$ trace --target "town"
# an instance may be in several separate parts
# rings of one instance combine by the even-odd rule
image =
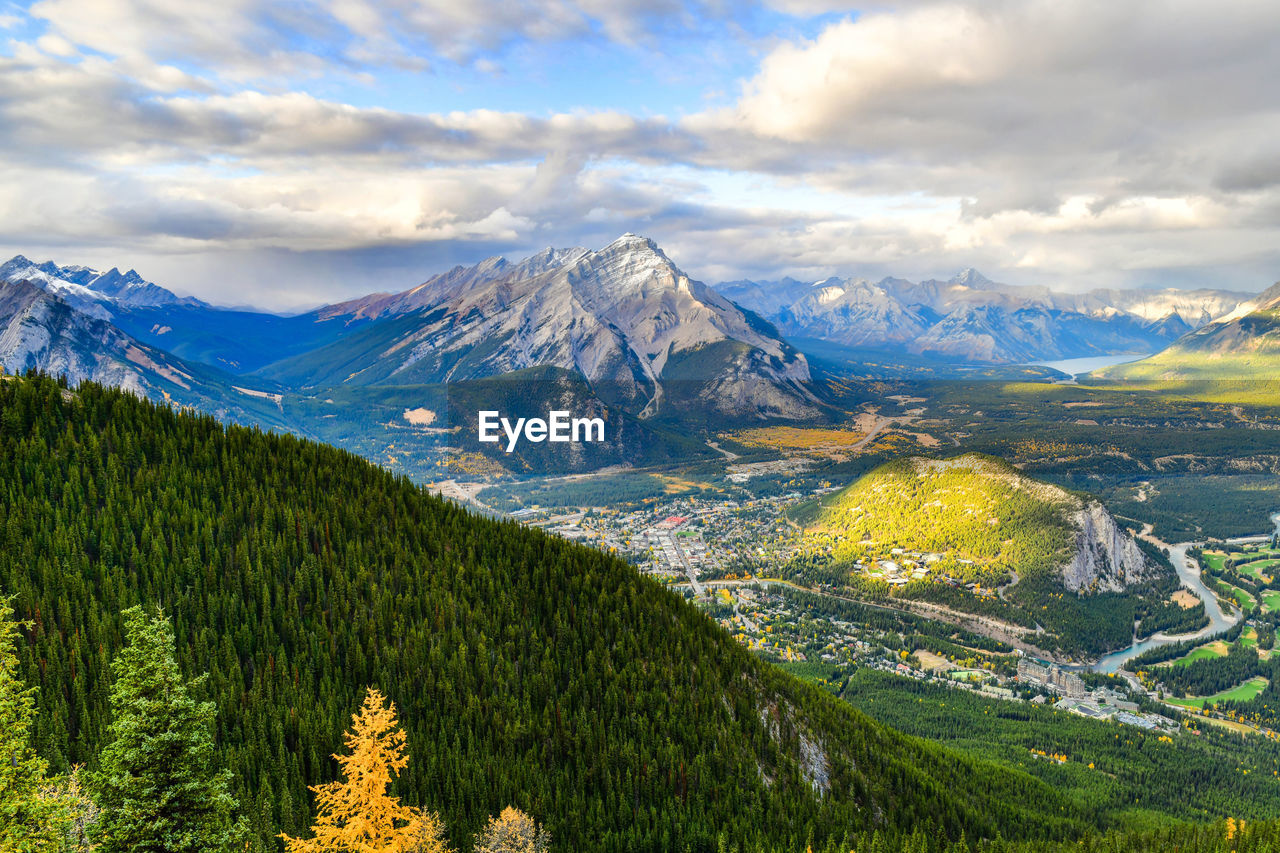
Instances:
[[[821,611],[816,601],[846,601],[803,587],[765,567],[781,567],[793,556],[798,532],[786,513],[799,502],[833,491],[825,486],[812,492],[736,498],[685,497],[612,508],[523,508],[510,514],[522,523],[617,554],[699,606],[751,651],[785,666],[811,664],[804,670],[827,672],[829,683],[838,672],[864,667],[971,692],[991,699],[1045,705],[1073,714],[1171,734],[1186,729],[1180,711],[1162,702],[1146,685],[1117,676],[1108,678],[1035,658],[1016,648],[973,634],[964,639],[927,637],[927,631],[953,632],[953,626],[904,613],[896,617],[907,622],[895,630],[866,624],[865,619],[842,619]],[[940,568],[964,563],[947,555],[892,548],[856,561],[868,576],[896,587],[928,577],[982,596],[996,594],[993,588],[959,581]]]
[[[688,582],[697,585],[703,580],[748,574],[748,564],[784,561],[792,550],[787,546],[793,531],[784,511],[806,496],[794,491],[783,495],[736,500],[683,497],[639,508],[554,510],[527,508],[511,512],[511,517],[532,526],[615,553],[637,565],[640,570],[666,582]],[[832,490],[828,488],[815,491],[815,496]]]

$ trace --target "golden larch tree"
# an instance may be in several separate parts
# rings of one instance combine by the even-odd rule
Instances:
[[[550,834],[520,810],[513,807],[506,807],[497,818],[491,816],[484,830],[475,837],[473,853],[547,853],[550,846]]]
[[[311,787],[316,796],[317,817],[312,827],[313,839],[301,839],[282,834],[288,853],[328,853],[332,851],[350,851],[354,853],[452,853],[444,838],[443,826],[437,815],[406,806],[387,792],[391,782],[408,764],[405,733],[399,728],[395,707],[376,688],[369,688],[360,711],[353,715],[352,729],[343,736],[350,754],[333,756],[339,763],[342,780]]]

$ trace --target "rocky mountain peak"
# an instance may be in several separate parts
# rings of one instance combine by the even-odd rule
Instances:
[[[510,267],[510,271],[507,275],[512,278],[530,278],[558,268],[581,258],[589,250],[582,248],[560,248],[548,247]]]
[[[1280,308],[1280,282],[1276,282],[1271,287],[1259,294],[1255,301],[1257,308],[1254,310],[1269,310]]]
[[[662,293],[673,292],[693,295],[693,282],[666,255],[652,239],[627,233],[599,251],[586,253],[575,263],[570,276],[579,290],[598,288],[601,296],[615,300],[646,299]]]
[[[647,251],[655,253],[665,258],[665,255],[654,241],[650,238],[635,234],[631,232],[627,232],[600,250],[598,254],[605,254],[613,252],[640,252]]]
[[[981,289],[993,286],[995,283],[983,275],[974,268],[970,267],[963,270],[951,279],[949,283],[963,286],[975,289]]]
[[[120,306],[137,307],[150,307],[173,304],[203,304],[190,298],[181,299],[168,290],[145,279],[133,269],[122,274],[116,266],[105,272],[81,265],[60,266],[51,260],[36,264],[20,253],[0,266],[0,280],[12,281],[26,279],[72,303],[76,307],[104,318],[104,308],[94,303],[109,302]]]
[[[0,272],[6,272],[12,269],[17,269],[36,266],[33,261],[21,254],[17,254],[0,266]]]

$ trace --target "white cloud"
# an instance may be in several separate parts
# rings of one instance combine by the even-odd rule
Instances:
[[[498,51],[517,41],[557,42],[598,37],[623,44],[650,43],[670,33],[697,31],[710,20],[723,20],[731,10],[730,3],[671,0],[355,0],[303,0],[285,5],[264,0],[224,0],[214,3],[185,0],[37,0],[29,14],[48,23],[52,37],[106,55],[138,62],[188,63],[226,80],[287,80],[299,74],[316,74],[347,62],[352,67],[396,67],[425,71],[437,57],[453,62],[479,64],[492,71],[498,64],[482,54]]]
[[[598,245],[626,230],[650,232],[688,271],[710,280],[748,275],[857,273],[944,274],[967,265],[1043,283],[1112,284],[1202,274],[1242,287],[1280,259],[1280,107],[1277,4],[1178,0],[966,0],[888,3],[831,24],[813,39],[772,44],[734,106],[676,120],[617,111],[470,110],[424,114],[352,105],[307,91],[307,76],[342,68],[355,75],[459,60],[500,76],[502,64],[485,54],[520,40],[658,43],[666,31],[690,32],[729,12],[729,4],[586,0],[541,3],[338,0],[287,5],[231,0],[215,7],[168,0],[42,0],[32,8],[49,29],[0,60],[0,242],[130,247],[142,253],[358,253],[428,245],[453,248],[438,257],[566,244]],[[843,10],[841,0],[777,0],[775,5],[800,15]],[[351,293],[384,285],[348,282]]]

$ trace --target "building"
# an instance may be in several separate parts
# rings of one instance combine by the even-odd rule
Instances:
[[[1040,661],[1024,656],[1018,660],[1017,681],[1041,685],[1053,691],[1072,699],[1083,699],[1086,694],[1086,686],[1081,678],[1074,673],[1060,668],[1055,664]]]

